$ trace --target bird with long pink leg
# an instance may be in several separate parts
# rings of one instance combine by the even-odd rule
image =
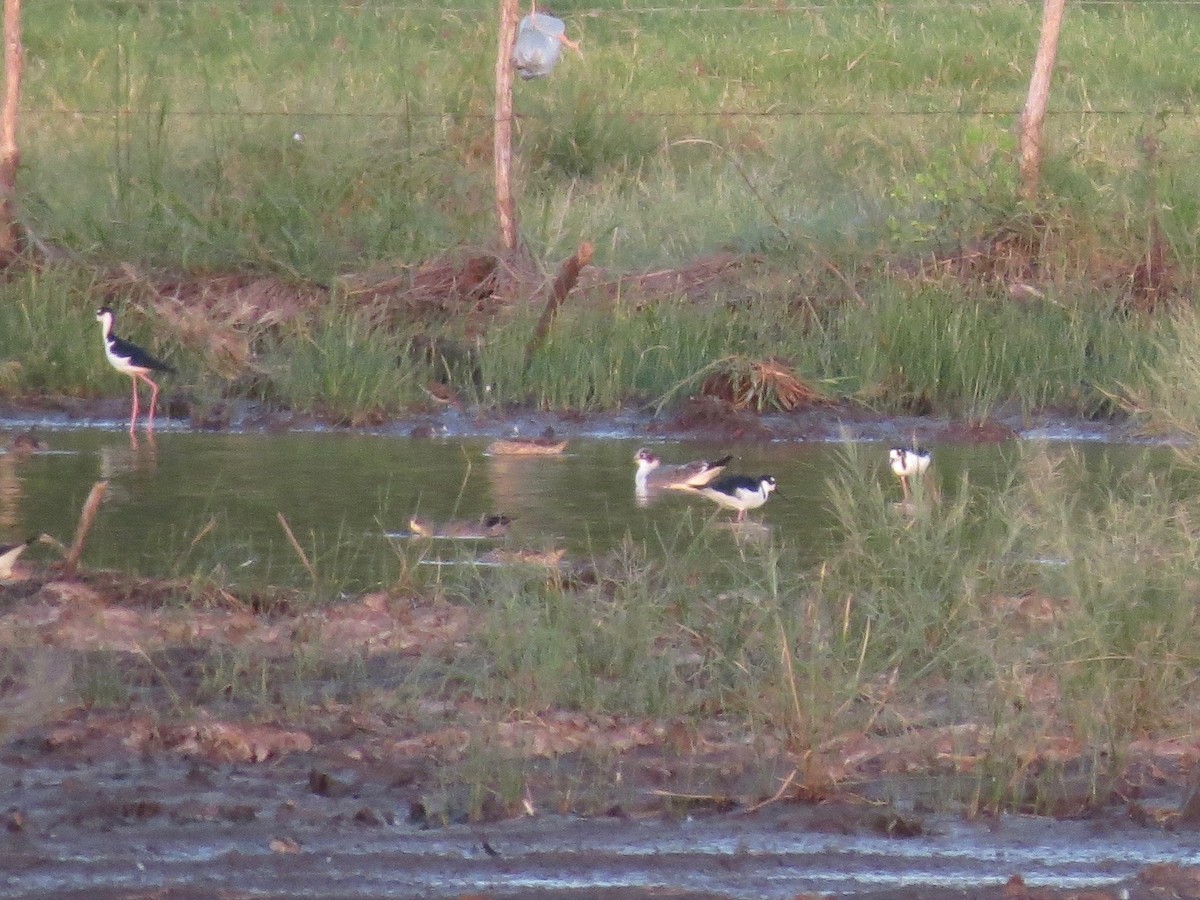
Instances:
[[[893,448],[889,450],[889,461],[891,469],[899,479],[902,487],[904,502],[909,502],[911,492],[909,483],[909,479],[921,476],[927,471],[932,461],[932,455],[929,450],[918,447],[912,448]]]
[[[736,523],[741,523],[745,521],[747,510],[762,507],[777,488],[776,478],[770,475],[756,477],[740,475],[731,475],[719,479],[706,486],[691,488],[714,502],[719,506],[737,511]]]
[[[144,349],[113,334],[115,314],[111,307],[103,306],[96,311],[96,319],[101,325],[106,358],[113,368],[132,379],[132,409],[129,430],[132,436],[136,431],[136,423],[139,411],[138,382],[142,381],[151,387],[151,396],[147,420],[147,430],[153,430],[159,387],[149,373],[156,371],[170,373],[175,371],[174,367],[160,360]]]

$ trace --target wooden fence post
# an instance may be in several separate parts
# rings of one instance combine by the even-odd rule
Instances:
[[[1043,154],[1043,127],[1048,101],[1052,74],[1056,58],[1058,41],[1066,0],[1044,0],[1042,27],[1026,103],[1020,117],[1019,130],[1021,194],[1024,200],[1034,201],[1039,193],[1041,165]]]
[[[516,212],[511,183],[511,159],[513,106],[512,102],[513,68],[511,57],[518,21],[518,0],[500,0],[500,21],[495,79],[494,144],[495,197],[498,223],[503,246],[510,251],[516,249],[518,233]]]
[[[4,48],[5,81],[3,101],[0,111],[0,268],[10,263],[20,250],[20,237],[16,215],[15,189],[20,156],[17,140],[17,124],[24,59],[24,53],[21,32],[21,0],[4,0]]]

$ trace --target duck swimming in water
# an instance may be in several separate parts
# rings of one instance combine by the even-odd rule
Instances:
[[[658,455],[643,447],[638,450],[634,457],[637,468],[635,476],[635,488],[640,493],[656,490],[686,490],[705,486],[717,479],[734,456],[728,455],[716,460],[698,460],[681,464],[664,464]]]
[[[507,515],[489,515],[477,521],[463,520],[453,520],[437,525],[419,516],[411,516],[409,523],[409,529],[414,536],[428,538],[459,539],[492,539],[502,537],[507,533],[512,520]]]

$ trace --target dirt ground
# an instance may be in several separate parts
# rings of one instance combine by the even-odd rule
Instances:
[[[982,726],[916,727],[900,733],[839,735],[801,765],[784,747],[751,750],[735,727],[714,720],[701,726],[546,710],[536,715],[504,716],[467,697],[400,705],[387,698],[412,667],[473,640],[473,612],[445,602],[378,592],[318,611],[293,610],[286,595],[237,597],[219,589],[190,608],[168,601],[178,586],[101,572],[64,573],[52,567],[20,570],[0,588],[0,807],[0,895],[30,897],[496,897],[543,896],[784,897],[847,893],[885,897],[1200,897],[1200,859],[1193,851],[1200,812],[1188,779],[1200,754],[1200,738],[1140,742],[1102,804],[1093,802],[1089,776],[1064,785],[1057,818],[936,813],[937,793],[973,769],[971,728],[979,728],[978,754],[985,752]],[[332,672],[353,653],[370,687],[364,696],[298,704],[276,695],[248,699],[214,679],[213,658],[237,658],[248,669],[315,648],[325,656],[315,668]],[[471,794],[484,779],[469,767],[480,743],[489,747],[483,765],[517,761],[524,787],[516,793]],[[1067,762],[1080,750],[1065,736],[1045,735],[1039,758]],[[1066,870],[1033,871],[1067,847],[1086,849]],[[92,696],[102,695],[105,678],[121,686],[121,699],[105,703],[80,701],[80,678]],[[1110,875],[1112,884],[1084,889],[1071,884],[1081,873]]]

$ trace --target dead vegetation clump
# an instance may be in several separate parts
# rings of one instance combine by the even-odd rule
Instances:
[[[752,410],[756,412],[777,411],[791,411],[806,407],[830,405],[829,398],[799,378],[790,364],[778,357],[756,360],[741,356],[731,356],[717,363],[713,372],[702,383],[699,394],[727,402],[736,410]]]
[[[368,310],[379,324],[390,326],[415,322],[431,324],[441,323],[462,315],[481,315],[489,312],[501,280],[501,257],[494,253],[479,251],[464,251],[436,257],[417,266],[383,267],[346,275],[339,279],[339,285],[347,298],[357,307]]]
[[[974,285],[1001,290],[1012,300],[1021,304],[1044,298],[1053,284],[1068,277],[1090,282],[1096,291],[1115,297],[1118,309],[1128,313],[1153,314],[1172,311],[1182,298],[1178,266],[1172,259],[1156,208],[1148,210],[1145,248],[1132,256],[1112,252],[1111,248],[1097,249],[1091,258],[1076,260],[1074,275],[1063,275],[1067,248],[1062,248],[1053,224],[1043,216],[1034,216],[1025,221],[1005,222],[974,240],[891,265],[888,270],[895,276],[924,280],[952,279],[965,287]],[[1065,258],[1056,260],[1053,254],[1060,249]]]
[[[328,303],[328,292],[317,285],[292,282],[270,275],[227,274],[192,277],[146,274],[126,265],[102,282],[101,289],[107,300],[114,301],[119,297],[132,298],[165,322],[180,343],[199,352],[220,376],[230,378],[262,372],[256,361],[262,340],[284,325],[308,320]]]
[[[616,273],[602,269],[594,269],[589,276],[581,279],[581,287],[587,295],[610,301],[620,296],[632,297],[639,306],[670,299],[684,298],[691,302],[699,302],[712,296],[725,287],[733,288],[740,287],[747,268],[753,269],[762,261],[759,257],[729,252],[719,252],[700,257],[682,266],[629,274]]]

